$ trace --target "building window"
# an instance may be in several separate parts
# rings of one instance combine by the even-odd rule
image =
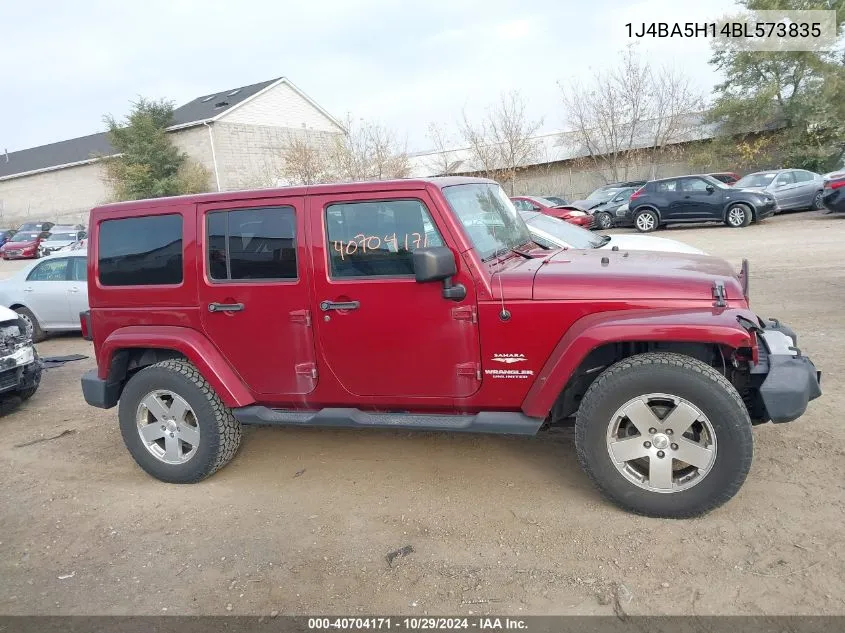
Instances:
[[[206,217],[208,269],[210,278],[216,281],[271,279],[297,279],[295,211],[293,207],[278,207],[256,208],[209,212]]]
[[[326,208],[326,227],[331,277],[413,276],[413,253],[417,248],[443,246],[443,240],[433,223],[425,205],[420,200],[391,200],[332,204]]]
[[[182,217],[179,213],[163,215],[107,220],[100,224],[98,242],[98,271],[100,283],[104,286],[171,285],[181,284],[183,277],[183,264],[182,241],[183,234]]]

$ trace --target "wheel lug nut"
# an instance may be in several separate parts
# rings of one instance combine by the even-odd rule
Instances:
[[[645,448],[650,448],[652,446],[651,442],[647,441],[643,443]]]
[[[165,425],[161,425],[161,430],[166,430],[166,426]]]
[[[659,458],[663,458],[665,455],[664,451],[658,451],[657,453],[657,457]]]
[[[174,437],[174,433],[172,431],[170,434],[171,439],[172,438]]]
[[[678,449],[678,445],[674,443],[672,443],[671,446],[672,450],[676,450]]]
[[[667,429],[666,432],[667,435],[671,435],[673,434],[673,430],[671,429]]]
[[[655,434],[657,432],[655,428],[650,428],[649,431],[650,434]]]

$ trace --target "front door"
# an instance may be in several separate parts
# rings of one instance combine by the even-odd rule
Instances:
[[[689,220],[705,220],[722,219],[722,189],[715,186],[701,178],[692,177],[681,179],[680,183],[683,201],[684,217]]]
[[[247,202],[200,205],[198,216],[198,234],[205,237],[199,282],[201,315],[206,333],[253,392],[267,396],[280,396],[310,393],[315,388],[317,375],[315,363],[305,259],[303,198],[281,198],[273,201],[262,200],[260,206]]]
[[[449,246],[443,232],[437,228],[437,211],[425,191],[318,196],[309,198],[315,293],[313,307],[322,361],[347,391],[358,396],[407,397],[465,397],[475,392],[481,384],[479,343],[474,283],[459,260],[454,282],[465,285],[468,296],[459,302],[442,298],[442,284],[415,282],[411,253],[419,247]]]

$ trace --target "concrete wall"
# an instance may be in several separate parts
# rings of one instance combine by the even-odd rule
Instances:
[[[213,124],[214,141],[221,186],[221,190],[234,190],[275,186],[284,164],[284,153],[293,138],[308,138],[309,142],[317,144],[326,144],[336,133],[255,125],[228,123],[222,120]]]
[[[14,226],[28,219],[42,219],[46,221],[79,222],[87,223],[88,213],[92,207],[109,200],[110,192],[101,179],[101,166],[95,163],[68,168],[0,181],[0,207],[2,207],[2,225]]]
[[[219,123],[228,123],[298,129],[304,127],[314,130],[332,133],[343,132],[330,117],[326,116],[307,99],[286,83],[281,83],[263,93],[221,117]]]

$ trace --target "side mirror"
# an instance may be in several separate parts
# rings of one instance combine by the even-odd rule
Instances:
[[[85,231],[79,231],[78,235],[78,239],[84,239],[87,235]]]
[[[706,190],[708,194],[712,194],[715,190],[715,187],[712,185],[707,185],[706,188]]]
[[[446,299],[460,301],[466,297],[466,289],[462,284],[452,285],[451,277],[457,273],[455,257],[451,250],[446,247],[427,247],[418,249],[413,254],[413,262],[416,281],[422,283],[437,281],[443,281],[442,296]]]

